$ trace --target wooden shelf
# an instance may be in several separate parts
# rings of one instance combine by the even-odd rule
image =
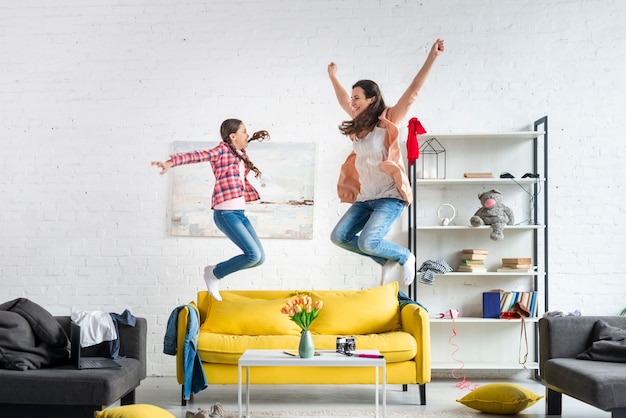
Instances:
[[[494,132],[486,133],[466,133],[462,134],[446,133],[425,133],[417,136],[420,143],[429,139],[434,138],[445,140],[504,140],[527,140],[536,138],[544,135],[545,131],[521,131],[517,132],[493,133]]]
[[[431,225],[427,226],[419,225],[414,228],[420,230],[435,230],[439,231],[452,230],[490,230],[493,228],[490,226],[484,226],[474,227],[469,225],[465,226],[447,225],[449,226]],[[508,225],[503,229],[508,230],[526,230],[541,229],[545,229],[545,225]]]

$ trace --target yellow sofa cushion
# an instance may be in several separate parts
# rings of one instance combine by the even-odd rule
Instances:
[[[222,292],[222,302],[212,302],[204,322],[201,327],[201,332],[224,334],[257,336],[266,335],[299,335],[301,329],[286,315],[281,313],[281,309],[284,305],[287,299],[264,299],[244,296],[229,292]]]
[[[362,290],[324,290],[308,292],[314,300],[322,299],[323,306],[318,317],[312,324],[310,329],[313,334],[329,334],[350,335],[380,333],[398,330],[401,326],[399,314],[399,306],[397,297],[398,291],[398,282],[393,282],[383,286]]]
[[[198,352],[203,363],[231,364],[236,365],[241,355],[248,349],[298,350],[300,335],[267,335],[263,336],[233,335],[210,333],[200,333],[198,340]],[[412,360],[421,349],[411,334],[399,331],[385,333],[361,335],[356,335],[356,348],[363,350],[379,350],[385,357],[387,364]],[[315,350],[334,351],[336,347],[336,339],[339,335],[313,335]]]

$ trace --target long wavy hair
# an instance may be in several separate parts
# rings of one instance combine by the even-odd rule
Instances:
[[[374,81],[368,80],[359,80],[351,88],[362,87],[366,98],[376,98],[365,110],[352,120],[342,122],[339,128],[342,134],[349,136],[354,135],[361,137],[372,131],[379,121],[379,116],[385,111],[386,106],[379,87]]]
[[[244,162],[247,168],[255,172],[255,177],[259,178],[262,173],[252,162],[248,157],[238,152],[235,146],[230,139],[230,133],[236,133],[243,122],[238,119],[228,119],[223,121],[220,127],[220,132],[223,142],[227,143],[232,153]],[[261,141],[269,139],[269,132],[262,130],[254,133],[248,140],[249,143],[254,140]]]

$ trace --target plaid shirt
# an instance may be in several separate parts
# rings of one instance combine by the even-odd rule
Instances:
[[[183,152],[170,155],[170,158],[174,166],[210,161],[216,180],[213,192],[211,210],[217,205],[226,201],[244,196],[246,202],[259,200],[260,196],[256,189],[249,183],[246,177],[250,170],[246,166],[244,177],[244,183],[241,182],[239,167],[240,167],[240,159],[232,153],[229,147],[225,142],[221,142],[218,146],[209,150],[199,151]],[[245,150],[240,150],[247,161],[248,159]]]

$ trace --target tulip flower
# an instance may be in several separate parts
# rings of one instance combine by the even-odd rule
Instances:
[[[281,313],[288,315],[290,320],[294,322],[303,330],[308,329],[312,322],[318,317],[320,309],[324,306],[322,300],[315,301],[309,296],[300,296],[286,301],[285,304],[281,310]]]

